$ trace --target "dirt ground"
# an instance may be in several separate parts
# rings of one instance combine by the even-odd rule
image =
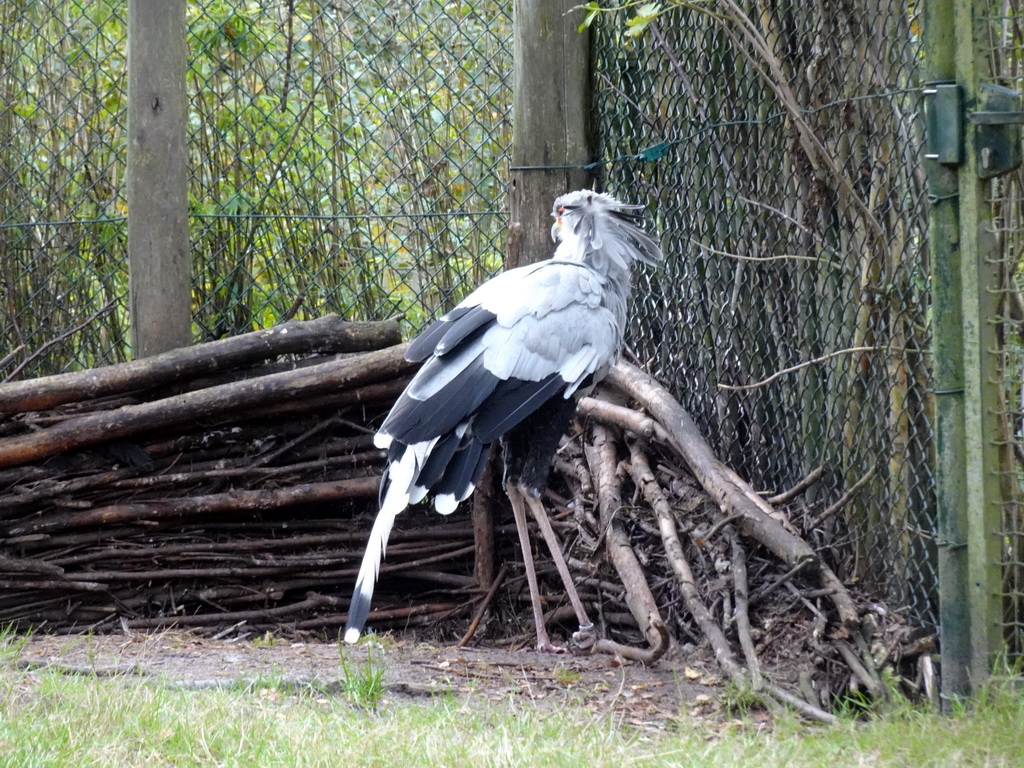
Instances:
[[[154,634],[87,636],[34,636],[21,649],[19,665],[32,669],[52,669],[68,673],[107,676],[121,674],[137,676],[168,685],[198,688],[252,684],[301,685],[313,683],[321,691],[342,691],[346,666],[350,671],[367,662],[384,669],[385,701],[427,701],[435,695],[470,697],[499,704],[513,700],[560,707],[568,704],[592,711],[613,713],[628,724],[644,727],[661,727],[685,713],[690,716],[711,715],[720,709],[724,683],[712,660],[673,650],[651,669],[605,656],[577,657],[565,654],[545,654],[530,650],[443,647],[409,640],[385,638],[383,643],[340,648],[337,643],[297,642],[268,637],[258,641],[211,640],[191,633],[170,631]]]

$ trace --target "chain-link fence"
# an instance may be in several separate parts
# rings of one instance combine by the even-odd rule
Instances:
[[[0,38],[0,262],[3,308],[0,330],[0,377],[56,372],[67,367],[86,367],[124,358],[125,351],[126,229],[123,176],[125,160],[124,124],[126,84],[124,3],[106,2],[0,3],[0,18],[5,33]]]
[[[689,408],[722,459],[767,494],[778,493],[820,468],[821,476],[791,516],[845,578],[869,583],[897,605],[908,606],[919,619],[937,619],[934,521],[932,407],[929,380],[928,268],[925,257],[927,202],[919,155],[919,28],[903,3],[810,4],[784,1],[760,4],[756,15],[731,2],[676,10],[651,24],[642,40],[630,40],[622,18],[606,18],[598,36],[597,77],[606,184],[626,198],[651,201],[668,251],[667,271],[638,290],[638,321],[631,336],[634,350]]]
[[[780,0],[757,4],[720,0],[665,12],[637,37],[623,14],[601,14],[596,26],[593,73],[603,186],[623,198],[650,204],[669,258],[660,274],[640,277],[630,347],[686,404],[722,459],[769,496],[811,477],[811,490],[787,504],[790,517],[847,580],[863,582],[925,622],[938,620],[934,400],[931,384],[927,194],[921,164],[920,4],[855,0],[837,5]],[[512,19],[510,3],[205,1],[189,4],[190,192],[196,338],[200,341],[265,326],[286,317],[338,312],[354,319],[403,314],[412,330],[500,268],[504,251],[506,163],[510,137]],[[33,3],[0,2],[0,279],[3,283],[0,380],[118,361],[128,354],[125,297],[125,3],[114,0],[43,0]],[[1020,498],[1024,445],[1024,350],[1019,266],[1024,246],[1020,172],[993,182],[990,197],[1001,269],[996,355],[1005,400],[992,406],[1003,415],[1001,558],[1004,635],[1018,651],[1024,641],[1024,564]],[[1020,91],[1022,53],[1015,4],[991,2],[985,78]]]
[[[988,319],[995,326],[996,343],[991,352],[992,374],[1001,378],[1003,401],[989,405],[1001,415],[999,434],[992,436],[999,444],[999,495],[1003,501],[999,529],[988,533],[999,538],[998,581],[1002,609],[999,618],[1002,640],[1012,654],[1024,654],[1024,510],[1021,499],[1024,482],[1024,324],[1024,274],[1020,271],[1024,252],[1024,172],[1018,170],[993,180],[987,186],[987,204],[991,211],[991,227],[995,248],[987,263],[996,267],[997,283],[985,287],[997,296],[996,313]],[[984,63],[981,81],[1024,93],[1024,74],[1020,66],[1024,58],[1024,30],[1018,3],[988,2],[983,4],[988,37],[982,41]]]
[[[504,170],[510,137],[511,8],[498,3],[257,1],[236,3],[209,0],[188,4],[190,196],[196,338],[203,341],[270,325],[284,317],[336,312],[356,320],[401,314],[414,329],[501,267],[504,248]],[[5,300],[0,377],[36,375],[120,360],[128,353],[125,307],[126,3],[110,0],[46,0],[36,3],[0,3],[5,34],[0,44],[0,240]]]

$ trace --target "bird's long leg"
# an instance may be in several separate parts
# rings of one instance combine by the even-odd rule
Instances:
[[[561,550],[561,546],[554,532],[542,502],[527,491],[523,491],[522,495],[530,507],[553,558],[567,594],[579,621],[579,631],[573,635],[573,650],[578,651],[588,651],[597,639],[595,631],[575,588],[572,578]]]
[[[526,513],[523,502],[524,496],[516,486],[510,484],[506,486],[506,491],[512,506],[523,555],[537,635],[537,649],[546,652],[561,652],[565,650],[552,644],[547,633],[544,621],[536,573],[528,533]]]

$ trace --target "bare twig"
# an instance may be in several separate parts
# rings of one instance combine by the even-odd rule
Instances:
[[[834,724],[839,721],[835,716],[808,702],[772,684],[764,683],[764,690],[769,693],[783,703],[792,707],[809,719],[828,724]]]
[[[748,609],[749,605],[749,593],[746,562],[746,555],[734,530],[730,526],[727,530],[732,550],[732,568],[735,603],[734,611],[737,635],[742,648],[753,687],[756,691],[762,687],[763,681],[751,634]]]
[[[815,518],[810,524],[811,529],[816,528],[843,508],[857,493],[866,484],[874,477],[877,468],[873,466],[834,503]]]
[[[807,567],[812,565],[814,561],[810,559],[806,559],[799,562],[783,574],[758,590],[750,597],[750,604],[755,605],[773,592],[781,586],[787,583],[798,574]]]
[[[215,417],[261,408],[271,403],[308,397],[339,389],[349,389],[390,379],[411,369],[412,365],[403,359],[404,347],[396,346],[306,368],[213,387],[199,391],[120,408],[113,412],[90,414],[62,422],[42,431],[14,436],[0,442],[0,467],[26,463],[98,443],[160,429],[185,421]]]
[[[647,438],[656,437],[661,440],[667,441],[665,433],[659,424],[649,417],[635,410],[591,397],[581,398],[577,408],[580,413],[604,424],[624,429],[638,436]]]
[[[616,513],[621,506],[620,483],[616,473],[617,458],[614,443],[608,430],[599,424],[593,427],[594,445],[587,447],[587,456],[597,480],[598,499],[602,526],[606,532],[606,550],[626,589],[626,602],[652,647],[657,647],[660,642],[660,632],[651,625],[652,617],[662,620],[655,600],[620,520],[616,518]]]
[[[743,513],[736,513],[720,519],[713,524],[707,532],[702,533],[701,538],[705,541],[711,541],[717,533],[727,526],[743,519]]]
[[[853,649],[844,640],[837,640],[832,643],[839,652],[847,666],[852,670],[854,677],[862,683],[870,695],[880,698],[883,694],[883,688],[876,676],[871,674]]]
[[[596,641],[593,647],[593,652],[619,656],[625,659],[641,662],[647,666],[653,665],[667,652],[671,644],[671,636],[667,627],[661,619],[656,616],[651,616],[648,620],[649,625],[654,632],[655,641],[650,648],[638,648],[621,644],[607,638],[601,638]]]
[[[766,378],[754,383],[745,385],[731,385],[719,383],[718,388],[734,391],[750,390],[761,387],[783,376],[846,354],[876,351],[882,348],[875,346],[859,346],[840,350],[818,357],[778,371]]]
[[[0,358],[0,368],[8,364],[12,360],[17,357],[17,355],[25,349],[25,344],[19,344],[15,347],[2,358]]]
[[[493,602],[498,590],[506,578],[508,571],[508,564],[504,564],[494,578],[487,593],[478,608],[466,632],[457,644],[457,647],[463,647],[471,640],[477,629],[485,613]]]
[[[812,485],[820,480],[823,474],[823,466],[818,466],[791,488],[767,499],[768,503],[774,506],[785,503],[798,495]]]
[[[831,598],[843,624],[851,630],[859,629],[859,614],[845,585],[804,540],[781,524],[773,514],[774,510],[739,476],[719,461],[684,408],[654,379],[634,366],[619,361],[609,375],[609,382],[635,398],[658,420],[670,435],[672,446],[676,448],[702,486],[725,514],[742,513],[744,527],[753,536],[791,567],[806,559],[810,559],[823,586],[832,591]]]
[[[716,255],[747,262],[773,262],[783,260],[798,260],[822,263],[836,270],[847,272],[848,270],[841,264],[817,257],[794,254],[784,254],[760,257],[746,256],[721,250],[705,244],[691,237],[690,242],[702,249]]]
[[[47,341],[22,360],[4,380],[6,382],[12,381],[29,363],[38,358],[48,349],[87,327],[112,309],[120,299],[112,299],[106,304],[81,323],[56,337]]]

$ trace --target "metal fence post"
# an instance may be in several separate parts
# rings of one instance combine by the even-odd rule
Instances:
[[[188,153],[186,145],[187,104],[185,90],[186,49],[185,0],[128,0],[128,150],[127,169],[129,291],[133,357],[143,357],[191,344],[191,276],[188,228]]]
[[[931,268],[934,364],[933,377],[936,417],[936,489],[942,694],[946,700],[969,691],[970,643],[970,613],[967,592],[968,570],[966,486],[964,452],[964,378],[959,192],[958,159],[939,152],[939,94],[942,85],[952,85],[955,91],[954,0],[941,0],[927,3],[924,10],[924,74],[931,130],[926,165],[931,203],[929,222],[929,260]],[[960,121],[959,109],[952,119]]]
[[[999,414],[1000,390],[997,331],[994,319],[998,316],[999,260],[992,224],[992,216],[977,143],[977,123],[964,119],[964,162],[959,175],[960,224],[963,327],[965,478],[967,521],[968,584],[967,591],[971,617],[971,650],[970,681],[975,687],[989,677],[994,659],[1001,648],[1000,547],[1001,498],[998,436],[1000,432]],[[979,108],[980,82],[986,67],[981,41],[985,39],[984,17],[979,3],[955,2],[956,80],[963,87],[964,105],[968,115]]]

